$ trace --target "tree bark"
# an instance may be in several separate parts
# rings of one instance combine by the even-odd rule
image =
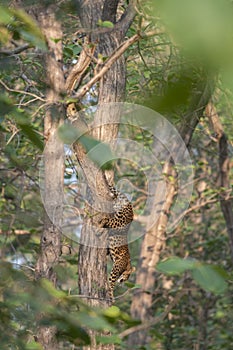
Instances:
[[[56,42],[52,39],[57,38],[62,39],[62,33],[61,26],[56,20],[53,6],[46,9],[41,9],[36,16],[47,41],[48,49],[46,56],[46,69],[48,89],[47,94],[47,99],[49,106],[45,114],[44,127],[44,135],[46,142],[44,153],[43,198],[45,209],[44,227],[41,239],[41,250],[35,268],[35,275],[36,279],[43,278],[47,278],[56,286],[56,274],[53,267],[58,263],[61,249],[61,231],[63,211],[63,196],[64,174],[64,145],[58,137],[57,132],[58,127],[63,123],[64,117],[64,110],[62,106],[59,102],[64,91],[65,81],[62,66],[62,40]],[[56,328],[52,326],[48,327],[39,327],[37,335],[37,341],[46,349],[52,350],[58,349],[58,344],[55,337]]]
[[[161,213],[157,222],[152,228],[150,223],[153,218],[149,218],[147,224],[148,229],[142,242],[139,261],[136,274],[136,283],[144,287],[140,290],[135,292],[133,296],[131,307],[131,314],[133,318],[140,319],[142,322],[150,319],[150,311],[153,300],[153,292],[156,281],[156,276],[155,269],[156,265],[159,261],[160,255],[162,251],[166,246],[166,229],[171,208],[176,192],[176,173],[171,162],[167,161],[164,166],[163,170],[163,174],[165,174],[166,188],[166,195]],[[180,134],[187,148],[188,147],[193,135],[195,128],[198,123],[209,100],[212,92],[212,86],[211,82],[205,80],[204,85],[200,86],[198,97],[195,96],[190,103],[192,113],[187,113],[180,128]],[[141,330],[130,335],[128,339],[128,347],[134,348],[136,345],[145,346],[148,342],[148,329]],[[156,202],[156,193],[154,201]]]
[[[230,159],[228,151],[228,141],[221,122],[216,109],[211,101],[206,108],[206,113],[209,120],[218,142],[219,152],[219,184],[221,189],[220,198],[220,204],[221,208],[226,224],[228,234],[229,238],[230,249],[231,259],[233,263],[233,210],[232,199],[230,198],[231,190],[231,186],[229,177],[230,167]]]

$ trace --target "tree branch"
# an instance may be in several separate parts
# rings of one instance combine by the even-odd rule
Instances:
[[[124,36],[131,25],[134,19],[137,12],[134,5],[134,1],[130,1],[130,2],[126,10],[123,14],[120,19],[117,23],[115,27],[121,28],[120,29],[121,31],[123,36]]]
[[[29,47],[30,49],[30,45],[28,44],[24,44],[24,45],[14,48],[16,49],[8,50],[0,50],[0,54],[6,55],[9,56],[13,55],[18,54],[28,49]]]
[[[74,90],[75,86],[79,86],[84,76],[84,75],[92,60],[93,55],[95,50],[95,46],[86,41],[84,44],[78,61],[71,70],[66,80],[66,84],[65,87],[67,92],[70,93]]]
[[[85,95],[96,82],[100,80],[116,61],[119,57],[121,57],[126,50],[130,46],[141,38],[141,34],[135,34],[135,35],[127,40],[121,45],[118,48],[107,60],[100,71],[86,84],[80,89],[78,93],[72,96],[75,99],[79,100],[85,96]]]
[[[9,87],[4,83],[2,79],[0,79],[0,84],[3,85],[6,90],[12,92],[19,93],[31,96],[38,100],[43,101],[41,102],[45,102],[45,99],[40,97],[39,96],[29,92],[21,90],[13,89]]]
[[[134,326],[125,330],[119,334],[120,338],[123,338],[130,335],[130,334],[144,330],[153,326],[164,320],[173,308],[175,306],[185,293],[186,291],[187,290],[183,289],[181,291],[177,293],[177,294],[170,304],[168,304],[164,312],[159,316],[154,318],[149,321],[145,322],[145,320],[142,324],[135,326]]]
[[[109,21],[113,23],[116,23],[116,17],[117,9],[119,1],[120,0],[105,0],[103,8],[102,17],[102,21]]]
[[[207,200],[199,203],[189,208],[183,213],[174,221],[174,225],[179,222],[182,217],[187,215],[188,214],[205,206],[209,204],[211,204],[215,203],[219,201],[219,198],[212,198],[217,196],[217,194],[214,194],[214,196]],[[148,222],[149,217],[148,216],[136,215],[135,213],[134,218],[134,220],[139,222],[145,224]],[[233,198],[232,196],[231,198]]]

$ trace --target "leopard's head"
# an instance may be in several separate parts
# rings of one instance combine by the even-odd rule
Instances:
[[[124,282],[129,279],[129,278],[131,274],[131,273],[135,272],[136,268],[133,266],[134,267],[130,267],[130,269],[125,270],[120,276],[117,280],[117,282],[121,283]]]

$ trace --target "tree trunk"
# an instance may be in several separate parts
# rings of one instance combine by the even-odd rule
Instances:
[[[113,173],[96,172],[96,179],[99,186],[92,186],[93,180],[93,164],[83,155],[81,147],[76,145],[74,149],[85,176],[87,184],[91,191],[92,202],[88,209],[88,217],[84,218],[81,236],[78,263],[79,285],[79,293],[87,297],[87,301],[90,305],[104,308],[109,305],[108,294],[107,263],[107,251],[106,246],[107,235],[101,231],[96,214],[96,207],[100,212],[104,210],[99,197],[111,202],[112,198],[108,185],[113,183]],[[87,33],[89,42],[96,46],[95,58],[101,57],[108,57],[115,52],[123,41],[126,33],[134,17],[135,13],[131,5],[128,8],[124,14],[118,22],[116,21],[117,9],[119,0],[89,0],[85,1],[77,0],[78,10],[78,14],[84,31]],[[122,101],[125,92],[126,70],[124,57],[120,57],[111,67],[108,71],[101,79],[99,83],[98,100],[99,106],[104,103]],[[95,115],[93,127],[88,133],[94,137],[102,141],[108,141],[116,139],[118,131],[119,114],[109,111],[99,109]],[[85,349],[114,349],[114,345],[96,345],[95,337],[97,333],[94,331],[90,332],[92,342],[91,346]],[[114,28],[104,28],[98,27],[98,21],[109,21],[114,24]]]
[[[63,123],[64,117],[64,111],[62,106],[58,102],[64,92],[64,86],[65,82],[62,67],[62,41],[55,42],[53,38],[62,38],[62,32],[60,24],[56,21],[53,7],[50,7],[45,10],[41,10],[37,17],[41,28],[46,38],[49,52],[46,55],[46,71],[48,83],[47,100],[50,103],[45,115],[44,126],[44,134],[46,142],[43,163],[44,169],[42,194],[44,205],[46,211],[45,216],[43,233],[41,239],[41,251],[36,264],[35,271],[35,275],[36,279],[42,278],[48,278],[56,286],[56,274],[53,268],[58,262],[61,249],[61,230],[63,210],[63,195],[64,173],[64,146],[57,136],[57,128]],[[40,327],[38,330],[37,339],[44,349],[54,350],[59,348],[55,336],[56,331],[55,327]]]
[[[147,230],[142,243],[139,261],[136,274],[136,283],[144,287],[140,290],[135,291],[131,306],[131,313],[132,317],[145,321],[150,319],[150,311],[153,300],[153,292],[156,281],[155,267],[159,260],[161,252],[166,247],[166,232],[169,215],[171,215],[171,208],[176,192],[176,173],[171,162],[166,162],[163,169],[163,173],[166,178],[165,180],[167,184],[166,189],[166,196],[164,199],[163,209],[157,222],[153,227],[150,227],[150,221],[154,219],[148,219],[147,227],[150,228]],[[198,101],[196,95],[190,104],[192,113],[188,113],[184,120],[180,129],[180,134],[187,148],[188,147],[196,126],[197,125],[210,98],[212,90],[210,84],[205,82],[204,86],[199,87],[201,92],[198,96]],[[128,344],[129,348],[133,348],[138,345],[143,346],[148,343],[148,330],[143,330],[130,335],[128,339]],[[156,202],[156,192],[154,201]],[[176,144],[174,149],[176,153]]]
[[[233,263],[233,209],[232,200],[230,197],[231,192],[231,188],[229,176],[230,168],[230,158],[228,152],[228,141],[221,122],[218,115],[217,110],[211,102],[206,106],[206,113],[217,138],[219,149],[219,184],[222,191],[220,194],[220,202],[221,208],[226,224],[228,234],[229,238],[231,259]]]

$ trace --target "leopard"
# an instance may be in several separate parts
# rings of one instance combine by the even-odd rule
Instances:
[[[129,228],[134,216],[133,209],[132,205],[127,196],[117,190],[113,187],[110,187],[111,192],[114,196],[113,205],[113,213],[108,217],[106,219],[103,226],[104,228],[108,228],[108,243],[107,252],[110,256],[113,263],[109,279],[109,297],[112,302],[114,301],[114,289],[117,282],[122,283],[129,279],[130,275],[136,270],[131,264],[131,260],[130,253],[128,245],[128,232]]]

